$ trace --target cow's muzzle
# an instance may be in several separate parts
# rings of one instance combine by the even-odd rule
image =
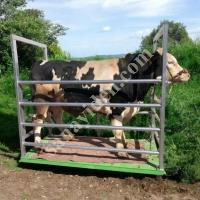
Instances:
[[[172,76],[172,82],[185,82],[189,80],[190,79],[190,75],[187,69],[184,69],[180,71],[174,76]]]

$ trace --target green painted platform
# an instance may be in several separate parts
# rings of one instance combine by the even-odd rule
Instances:
[[[114,171],[118,172],[133,173],[141,174],[154,175],[162,176],[165,175],[165,171],[160,169],[157,167],[159,163],[158,155],[148,155],[147,160],[147,162],[141,163],[128,163],[124,162],[112,163],[104,162],[100,163],[94,162],[80,162],[68,160],[69,161],[60,161],[56,160],[56,161],[38,158],[35,158],[36,152],[33,151],[35,150],[31,150],[28,152],[23,156],[21,158],[19,162],[22,163],[34,164],[45,165],[57,166],[68,167],[82,168],[100,170]],[[146,141],[145,146],[145,150],[156,150],[156,146],[155,143],[152,143],[150,148],[150,143]]]

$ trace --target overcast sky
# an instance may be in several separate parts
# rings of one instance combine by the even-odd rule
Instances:
[[[160,21],[165,19],[178,21],[184,23],[189,33],[192,38],[200,37],[200,0],[35,0],[28,3],[27,8],[36,8],[44,11],[46,18],[70,28],[67,33],[67,35],[59,38],[60,47],[65,50],[71,53],[72,57],[82,57],[100,54],[118,54],[132,52],[138,48],[142,37],[149,33],[152,29],[158,25]]]

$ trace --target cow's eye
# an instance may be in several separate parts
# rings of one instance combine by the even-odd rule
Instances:
[[[167,62],[170,64],[174,64],[174,62],[172,61]]]

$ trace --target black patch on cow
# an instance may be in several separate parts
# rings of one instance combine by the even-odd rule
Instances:
[[[131,77],[132,80],[137,79],[154,79],[162,74],[162,56],[156,52],[153,55],[145,64],[144,59],[140,61],[143,61],[144,65],[142,66],[135,60],[139,54],[129,54],[124,57],[126,58],[123,58],[119,59],[118,65],[120,74],[124,71],[128,72],[127,73],[127,74],[123,76],[127,79]],[[141,84],[137,83],[135,84],[125,84],[123,87],[119,85],[121,84],[116,84],[120,89],[115,95],[111,97],[110,102],[113,103],[127,103],[131,102],[144,101],[144,98],[152,84],[147,83],[143,83]],[[133,74],[132,73],[128,71],[128,66],[131,62],[137,65],[138,69],[137,73]],[[121,115],[125,108],[111,108],[112,110],[112,115]],[[122,80],[121,79],[120,75],[115,75],[114,79]]]
[[[55,71],[55,75],[62,80],[75,80],[76,73],[77,71],[77,67],[82,68],[87,63],[84,61],[59,61],[53,60],[55,61],[49,61],[41,65],[39,64],[43,61],[36,62],[36,63],[32,65],[30,72],[30,80],[52,80],[53,78],[53,70]],[[36,91],[35,90],[35,85],[31,85],[30,87],[31,87],[32,96],[34,96]],[[67,86],[65,85],[60,85],[60,87],[64,88]],[[68,83],[67,88],[72,86],[73,89],[73,85],[69,85]],[[52,92],[53,94],[53,91],[50,91],[50,93]]]
[[[48,95],[49,95],[53,97],[55,96],[55,90],[54,89],[50,91],[49,90]]]
[[[88,72],[87,73],[82,75],[81,80],[94,80],[94,75],[95,77],[94,72],[94,68],[89,68]],[[83,87],[89,86],[90,88],[92,84],[83,84]]]
[[[42,65],[40,65],[41,61],[39,62],[37,62],[31,67],[30,80],[52,80],[53,76],[53,74],[52,72],[54,68],[55,72],[55,73],[58,78],[62,77],[60,78],[63,80],[75,80],[76,73],[77,71],[77,67],[81,68],[87,63],[84,61],[58,61],[54,60],[56,61],[49,61],[45,63]]]
[[[50,63],[48,62],[43,65],[41,65],[39,64],[43,61],[39,61],[39,62],[34,63],[31,68],[30,75],[30,80],[52,80],[53,76],[52,72],[53,64],[52,66],[48,64]]]
[[[87,73],[82,75],[81,80],[94,80],[94,68],[89,68],[88,72]]]
[[[64,101],[67,102],[76,103],[83,103],[83,104],[84,105],[84,103],[88,103],[92,103],[93,99],[90,97],[93,95],[98,95],[98,91],[96,94],[95,91],[88,90],[84,89],[72,88],[68,88],[70,89],[65,89]],[[63,107],[64,110],[69,113],[75,116],[77,116],[81,114],[86,108],[88,106],[82,106],[83,107],[75,106],[73,107]]]
[[[80,96],[82,96],[86,95],[88,99],[89,94],[90,96],[90,98],[93,94],[98,95],[100,90],[100,85],[93,86],[91,87],[92,84],[66,84],[68,85],[63,85],[62,88],[64,89],[66,96],[70,93],[70,95],[78,95],[80,92]],[[86,74],[82,74],[81,80],[94,80],[94,68],[91,67]],[[67,72],[67,73],[64,78],[64,80],[77,80],[75,79],[76,73],[75,75],[70,73],[71,72]],[[71,63],[74,64],[78,65],[75,63]],[[85,86],[89,86],[88,88]],[[86,63],[85,61],[84,66]],[[79,66],[75,67],[77,68]],[[77,81],[79,81],[78,79]],[[83,64],[82,65],[83,67]]]

